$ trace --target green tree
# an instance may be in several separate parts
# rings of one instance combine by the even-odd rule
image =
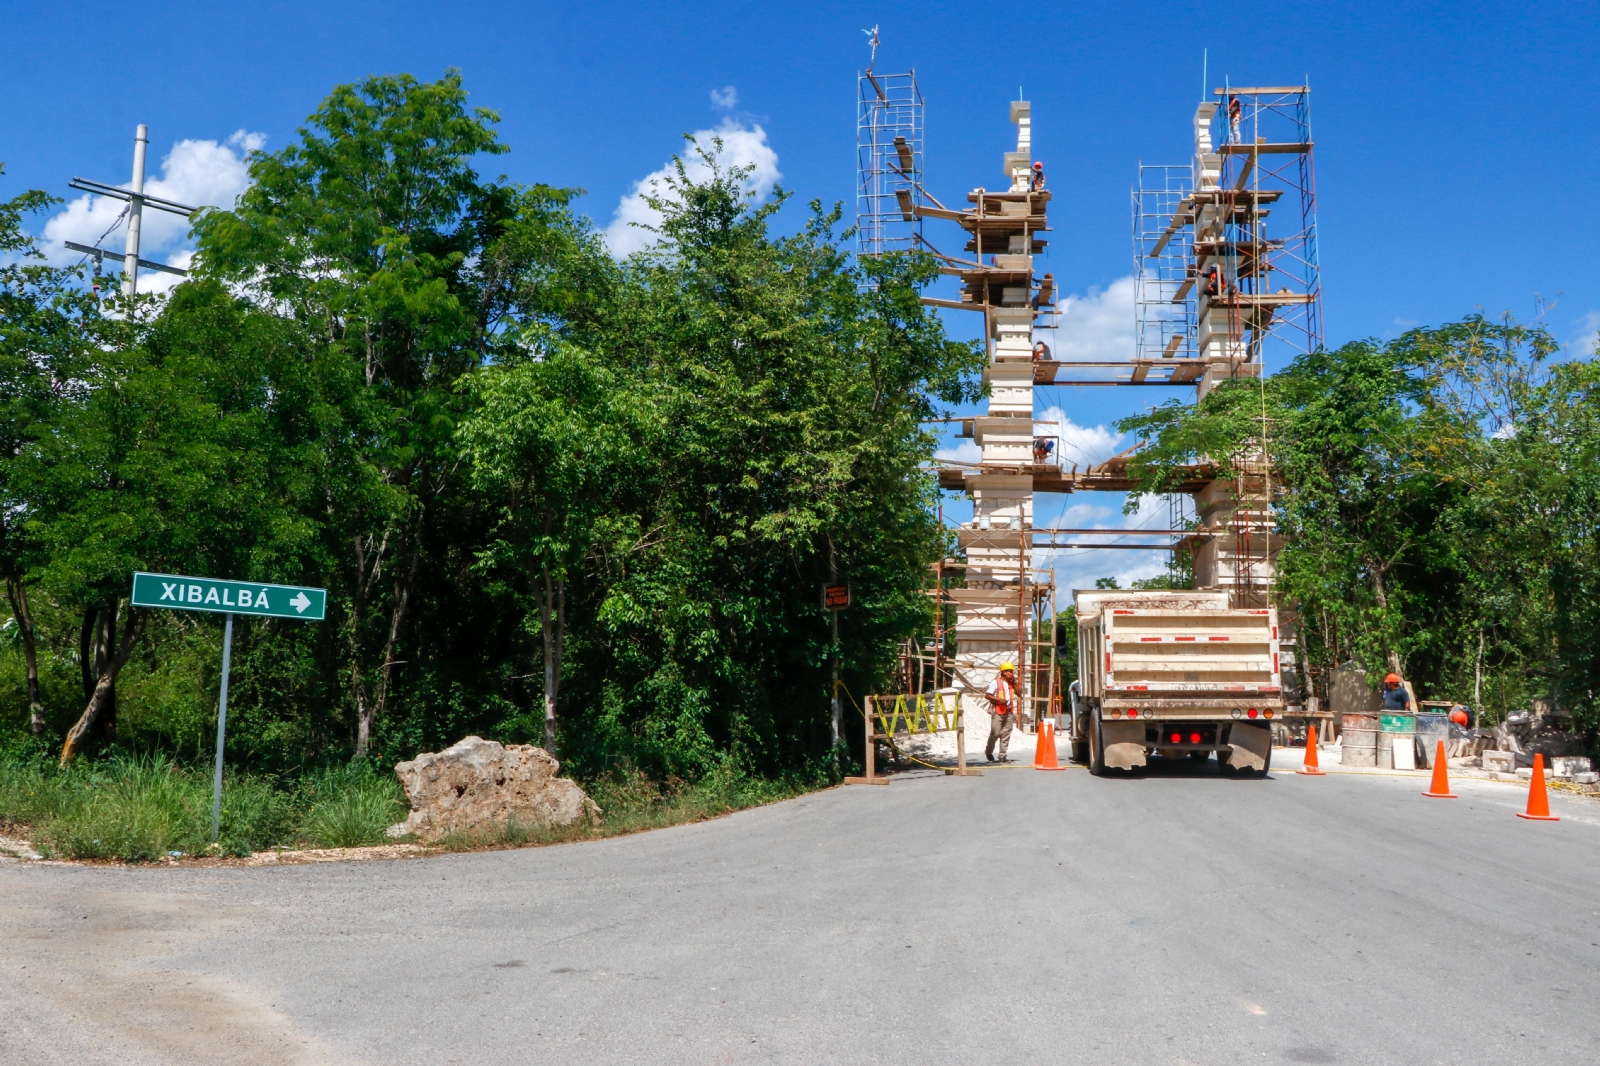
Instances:
[[[95,350],[79,370],[80,381],[44,422],[34,425],[24,454],[23,485],[33,510],[27,525],[43,556],[36,575],[58,603],[82,605],[85,619],[81,662],[89,673],[86,707],[65,740],[63,762],[72,759],[93,734],[110,735],[115,724],[114,682],[144,633],[149,613],[127,605],[132,572],[138,569],[264,579],[293,570],[310,532],[293,499],[307,450],[295,455],[293,424],[305,419],[304,391],[296,383],[305,360],[293,326],[235,299],[216,283],[180,285],[155,319],[125,318],[117,344]]]
[[[982,356],[975,346],[947,341],[937,317],[919,304],[918,291],[938,273],[927,256],[898,256],[852,264],[815,203],[811,221],[792,237],[774,237],[768,225],[784,199],[757,207],[744,190],[745,171],[723,168],[708,150],[708,178],[691,182],[682,164],[651,203],[662,213],[658,244],[627,261],[612,303],[576,335],[637,397],[637,408],[650,412],[638,462],[614,505],[634,523],[593,555],[592,575],[571,646],[579,668],[568,688],[576,705],[562,733],[564,749],[593,773],[622,758],[662,775],[697,776],[729,759],[768,773],[828,751],[828,624],[818,591],[835,563],[854,588],[857,606],[844,620],[847,676],[860,688],[883,676],[898,637],[930,626],[929,564],[948,547],[934,513],[935,489],[925,465],[934,443],[920,425],[940,404],[973,397]]]
[[[618,487],[638,458],[631,446],[637,430],[617,378],[582,351],[568,345],[548,351],[542,358],[486,368],[472,380],[477,407],[461,429],[475,486],[498,503],[498,520],[480,561],[518,589],[528,617],[536,620],[542,649],[544,747],[557,751],[557,707],[567,627],[567,585],[597,542],[616,540],[619,522],[610,512]]]
[[[586,297],[561,280],[573,262],[594,260],[593,239],[567,208],[568,192],[485,183],[472,166],[476,158],[503,152],[492,111],[468,108],[460,76],[453,70],[436,83],[420,83],[405,74],[337,87],[300,132],[299,144],[250,160],[251,186],[233,211],[207,212],[197,223],[199,269],[247,287],[263,305],[280,307],[316,332],[345,368],[328,386],[338,415],[325,428],[319,502],[327,556],[334,561],[334,616],[344,632],[348,689],[355,705],[357,754],[366,754],[390,696],[400,640],[418,600],[418,574],[426,556],[454,546],[430,544],[430,534],[470,508],[455,431],[469,396],[457,385],[501,348],[533,345]]]
[[[47,266],[35,240],[22,229],[23,218],[58,201],[35,189],[0,204],[0,362],[0,566],[24,655],[31,732],[42,735],[46,725],[39,679],[36,626],[29,600],[28,570],[37,563],[37,549],[28,536],[27,522],[33,513],[32,502],[19,484],[19,469],[32,426],[49,418],[92,342],[98,318],[92,294],[83,291],[80,271]]]

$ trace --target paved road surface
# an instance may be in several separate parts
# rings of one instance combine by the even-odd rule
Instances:
[[[96,1064],[797,1063],[1575,1063],[1600,1061],[1600,804],[1554,797],[1559,824],[1514,819],[1525,791],[1517,785],[1460,781],[1458,801],[1422,799],[1416,780],[1374,776],[1232,780],[1189,766],[1120,781],[1008,768],[980,779],[904,778],[887,788],[844,788],[697,826],[580,845],[413,860],[253,869],[119,869],[13,864],[0,865],[0,1062]]]

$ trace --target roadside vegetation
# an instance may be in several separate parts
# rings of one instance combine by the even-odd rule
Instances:
[[[1149,491],[1159,491],[1202,455],[1219,463],[1226,477],[1258,458],[1263,424],[1275,472],[1280,530],[1279,593],[1298,607],[1302,659],[1318,670],[1353,661],[1375,678],[1393,671],[1413,681],[1420,697],[1472,705],[1487,726],[1541,698],[1569,710],[1591,751],[1600,733],[1600,365],[1588,354],[1564,353],[1545,327],[1474,315],[1454,324],[1410,330],[1392,341],[1359,341],[1307,355],[1267,380],[1228,382],[1196,406],[1169,405],[1121,424],[1150,440],[1133,463]]]
[[[0,815],[58,854],[144,858],[200,851],[206,837],[222,618],[133,608],[127,600],[136,569],[327,587],[327,621],[240,620],[233,643],[223,847],[371,842],[398,816],[394,764],[470,735],[546,747],[609,811],[603,833],[703,817],[838,779],[853,757],[833,748],[828,697],[833,664],[856,692],[884,683],[900,637],[930,630],[929,564],[949,547],[937,520],[926,418],[980,394],[981,348],[950,340],[917,295],[939,272],[927,255],[855,262],[837,209],[755,198],[748,177],[703,143],[652,194],[660,219],[650,247],[618,262],[575,206],[581,191],[488,177],[480,170],[504,152],[494,113],[471,105],[458,73],[427,83],[399,75],[336,87],[286,148],[250,157],[251,188],[233,206],[196,215],[193,274],[168,294],[131,299],[41,259],[27,226],[55,201],[38,191],[0,201],[0,564],[10,612],[0,623]],[[836,575],[854,590],[835,653],[819,588]]]

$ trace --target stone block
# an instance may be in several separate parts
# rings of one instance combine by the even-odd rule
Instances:
[[[556,778],[560,763],[543,749],[532,745],[503,745],[471,735],[442,752],[420,754],[416,759],[396,765],[396,772],[406,792],[412,811],[407,821],[389,828],[391,837],[413,834],[427,843],[452,834],[474,835],[502,831],[513,824],[528,828],[551,825],[569,825],[585,817],[597,821],[601,811],[574,780]]]
[[[1480,754],[1481,764],[1484,769],[1500,772],[1510,773],[1516,769],[1516,753],[1507,751],[1493,750],[1485,750]]]

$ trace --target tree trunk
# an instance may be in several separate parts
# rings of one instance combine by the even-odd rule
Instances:
[[[46,726],[42,703],[38,674],[34,624],[32,620],[25,587],[18,578],[10,577],[7,581],[7,591],[14,616],[17,620],[23,643],[30,714],[30,729],[35,736],[42,735]]]
[[[1371,575],[1375,598],[1380,608],[1387,612],[1389,605],[1384,578],[1389,565],[1379,566],[1372,565],[1369,560],[1368,568]],[[1385,652],[1390,671],[1403,679],[1405,675],[1403,665],[1397,652],[1390,644]],[[1385,633],[1386,645],[1389,637]]]
[[[117,648],[117,623],[118,605],[114,602],[109,608],[102,608],[99,614],[95,652],[96,688],[99,688]],[[108,743],[114,739],[118,707],[116,699],[114,674],[102,700],[101,710],[97,720],[98,739]]]
[[[86,739],[114,698],[114,686],[117,675],[124,666],[142,635],[145,619],[144,613],[130,610],[131,617],[124,631],[121,643],[100,667],[86,709],[68,733],[61,753],[60,762],[64,766],[79,753]],[[101,625],[101,632],[115,633],[113,625]],[[115,606],[108,612],[114,614]]]
[[[93,654],[93,639],[98,616],[98,608],[92,606],[85,609],[84,618],[80,630],[79,659],[83,693],[83,698],[86,702],[92,698],[96,680],[96,675]]]
[[[413,544],[410,563],[402,579],[396,581],[395,594],[395,605],[391,613],[391,622],[384,650],[383,661],[376,692],[359,730],[360,740],[358,755],[365,755],[375,721],[383,713],[390,688],[395,646],[407,609],[420,559],[421,539],[419,529]]]
[[[372,719],[365,679],[361,666],[361,635],[370,580],[375,578],[382,565],[382,557],[387,541],[386,536],[378,548],[378,558],[373,565],[373,573],[369,579],[367,566],[366,547],[360,536],[353,539],[354,579],[351,584],[352,597],[349,636],[351,692],[356,702],[357,726],[355,753],[360,758],[367,753],[371,735]]]
[[[556,752],[556,711],[561,663],[564,645],[565,614],[564,579],[554,578],[549,568],[543,570],[543,589],[539,610],[544,652],[544,748],[554,756]]]

